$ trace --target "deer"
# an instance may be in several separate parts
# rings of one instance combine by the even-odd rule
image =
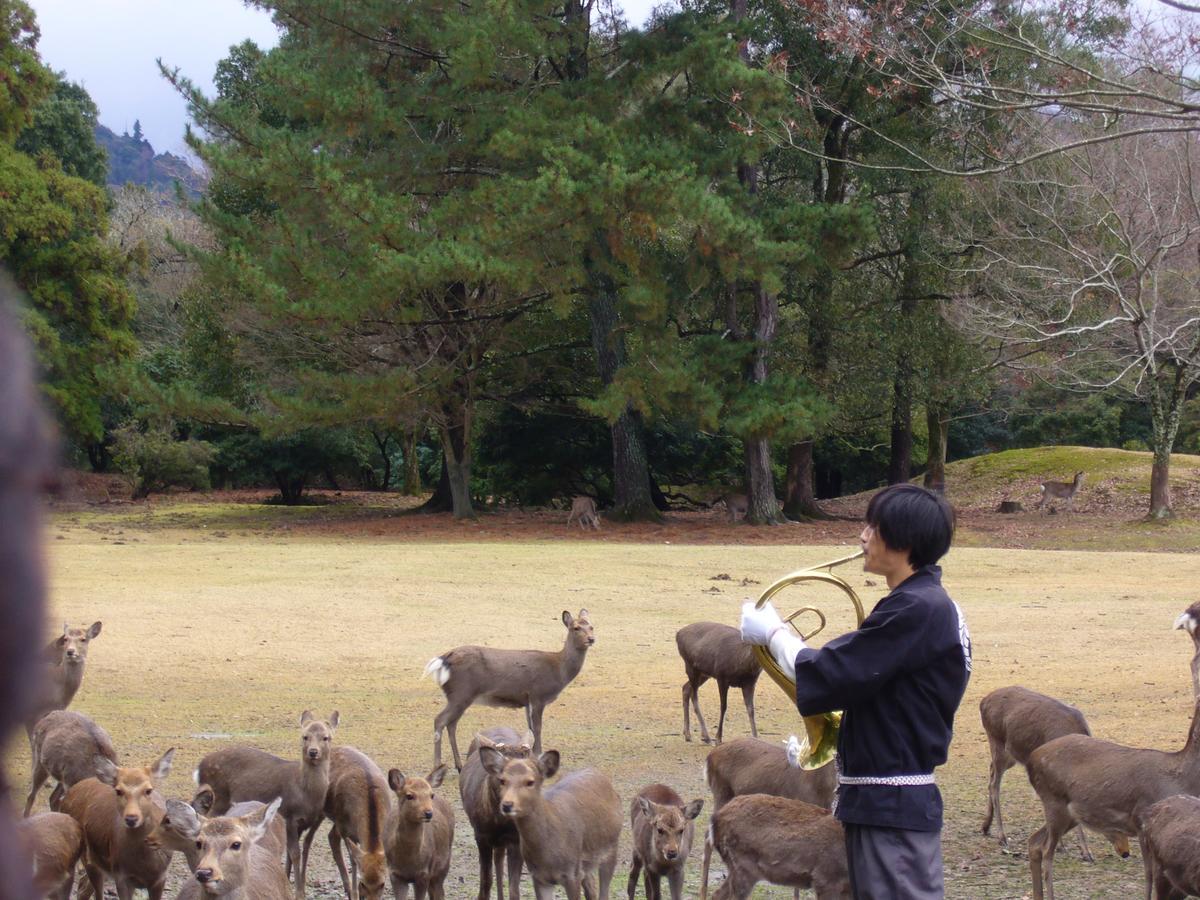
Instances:
[[[300,718],[300,759],[289,761],[253,747],[239,745],[215,751],[202,758],[194,775],[198,785],[209,785],[213,792],[212,814],[219,816],[225,814],[233,802],[252,800],[268,803],[278,797],[282,800],[279,811],[286,824],[287,850],[287,869],[294,879],[296,900],[303,900],[305,895],[306,859],[301,851],[300,836],[322,822],[326,793],[329,786],[332,738],[341,718],[335,709],[326,721],[315,718],[311,711],[305,709]]]
[[[82,828],[74,818],[62,813],[48,812],[20,820],[16,826],[17,839],[32,861],[34,889],[48,900],[70,900],[76,868],[84,853],[85,846]]]
[[[469,645],[459,647],[429,661],[423,673],[434,678],[448,701],[434,721],[434,768],[442,763],[442,731],[448,731],[455,767],[461,772],[462,766],[456,738],[457,723],[465,711],[475,703],[507,708],[525,708],[528,727],[534,735],[534,755],[541,752],[542,719],[544,710],[580,672],[588,651],[595,643],[594,631],[587,609],[581,609],[576,617],[564,609],[561,618],[567,632],[562,650],[555,652],[536,650],[508,650]]]
[[[688,743],[692,740],[689,716],[689,701],[694,707],[703,743],[712,742],[698,702],[698,689],[710,678],[716,680],[720,699],[720,711],[716,739],[718,745],[722,743],[729,688],[736,687],[741,689],[753,736],[757,737],[754,698],[757,681],[762,671],[752,645],[743,642],[737,628],[714,622],[699,622],[684,626],[676,634],[676,646],[684,663],[687,680],[682,687],[683,715],[683,737]]]
[[[171,852],[146,845],[146,839],[157,827],[163,815],[163,805],[157,789],[169,774],[174,753],[171,747],[156,761],[145,767],[121,767],[103,756],[96,759],[97,775],[74,784],[66,793],[60,810],[76,819],[82,828],[86,845],[84,867],[93,897],[103,898],[106,877],[113,879],[120,900],[130,900],[135,889],[147,890],[150,900],[162,900]],[[80,897],[85,892],[80,884]]]
[[[193,872],[193,880],[188,882],[179,893],[178,900],[200,900],[207,897],[218,896],[231,900],[289,900],[290,890],[280,855],[265,838],[276,816],[281,800],[277,797],[272,803],[236,817],[224,816],[207,819],[201,826],[195,840],[197,862]]]
[[[333,823],[328,835],[331,852],[348,897],[352,900],[382,900],[389,881],[389,868],[383,839],[385,822],[392,808],[392,796],[386,776],[372,760],[356,748],[344,746],[334,748],[331,762],[330,781],[325,800],[324,814]],[[343,841],[350,850],[350,870],[348,874],[341,847]],[[304,857],[308,856],[308,847],[315,832],[313,828],[306,838]]]
[[[67,709],[82,684],[90,641],[99,636],[103,623],[97,620],[89,627],[72,627],[64,623],[62,634],[45,648],[44,657],[46,661],[44,691],[34,711],[26,720],[26,731],[32,741],[33,729],[39,719],[50,711]]]
[[[705,765],[705,779],[713,795],[714,813],[737,796],[760,793],[773,795],[804,802],[827,809],[831,807],[836,787],[836,770],[831,764],[811,771],[789,765],[785,747],[753,738],[741,738],[719,746],[708,754]]]
[[[1060,482],[1050,481],[1042,482],[1040,486],[1040,495],[1034,510],[1041,509],[1048,501],[1059,500],[1065,500],[1068,511],[1073,511],[1073,499],[1081,486],[1085,476],[1084,471],[1080,471],[1075,474],[1072,482]]]
[[[745,519],[748,514],[749,504],[749,498],[745,493],[733,492],[728,492],[723,495],[718,502],[722,502],[725,506],[729,522],[733,523],[741,519]]]
[[[685,804],[676,792],[664,784],[652,784],[640,790],[632,802],[630,811],[633,846],[632,862],[627,889],[629,900],[634,900],[640,871],[644,869],[644,884],[647,900],[661,900],[661,879],[666,876],[672,900],[682,900],[684,869],[690,853],[694,835],[694,821],[703,807],[703,799],[697,799]]]
[[[590,525],[596,530],[600,530],[600,522],[594,499],[587,496],[577,496],[573,498],[571,510],[567,522],[568,527],[573,519],[577,519],[581,529],[585,530]]]
[[[607,900],[616,863],[623,818],[620,799],[609,778],[591,768],[565,774],[556,784],[544,789],[544,782],[558,772],[561,754],[551,749],[532,758],[509,758],[495,748],[481,745],[479,752],[483,768],[498,779],[500,787],[500,812],[514,821],[519,835],[522,857],[530,874],[539,900],[552,897],[555,884],[563,887],[569,900],[580,900],[583,892],[590,898]]]
[[[1193,696],[1200,700],[1200,629],[1200,602],[1195,602],[1175,620],[1174,629],[1186,631],[1193,641],[1195,650],[1191,664],[1191,671],[1193,687]]]
[[[1200,832],[1200,798],[1186,795],[1176,795],[1160,800],[1142,812],[1139,818],[1139,841],[1142,851],[1146,877],[1146,897],[1153,891],[1158,900],[1183,900],[1188,896],[1200,895],[1200,858],[1197,854],[1197,836]]]
[[[1200,702],[1197,703],[1184,749],[1173,752],[1127,747],[1079,734],[1063,735],[1032,751],[1026,763],[1027,773],[1045,811],[1046,823],[1029,838],[1029,859],[1035,900],[1042,900],[1044,894],[1053,900],[1053,866],[1055,849],[1062,835],[1078,824],[1094,829],[1118,846],[1121,838],[1137,837],[1138,815],[1154,803],[1174,794],[1200,794]]]
[[[812,888],[818,900],[850,899],[851,894],[843,828],[829,810],[800,801],[762,794],[735,797],[712,815],[705,840],[701,881],[701,900],[707,900],[708,878],[712,849],[716,849],[726,864],[728,876],[714,894],[714,900],[747,900],[759,880],[795,888]]]
[[[97,760],[103,759],[115,765],[119,764],[117,753],[107,732],[88,717],[80,713],[64,710],[55,710],[40,718],[31,735],[32,763],[32,786],[22,815],[29,816],[39,791],[49,776],[58,781],[49,799],[50,810],[58,811],[65,791],[76,783],[97,775]]]
[[[386,781],[396,797],[384,826],[384,840],[391,883],[397,900],[406,900],[409,886],[413,887],[416,900],[424,900],[427,893],[431,900],[444,900],[444,882],[450,867],[454,827],[454,818],[451,806],[444,798],[433,793],[442,783],[447,770],[446,765],[438,765],[426,778],[407,777],[397,768],[390,769]]]
[[[201,786],[190,803],[170,797],[165,802],[164,814],[155,830],[148,835],[146,840],[149,847],[182,853],[190,871],[194,872],[199,865],[200,853],[196,841],[204,822],[208,819],[207,812],[211,808],[212,796],[211,787]],[[265,834],[256,841],[282,860],[286,850],[286,830],[282,819],[274,815],[268,824]],[[233,805],[226,813],[227,817],[234,818],[250,814],[266,808],[267,804],[256,801],[245,801]]]
[[[496,900],[504,900],[504,885],[506,860],[509,880],[509,900],[519,900],[521,875],[523,864],[520,853],[519,836],[511,818],[501,814],[499,809],[500,795],[499,779],[484,768],[479,755],[480,746],[489,746],[508,758],[532,759],[533,734],[529,731],[523,738],[510,728],[500,726],[487,729],[477,734],[469,747],[466,761],[459,778],[460,797],[464,811],[472,827],[479,855],[480,883],[477,900],[488,900],[495,872]]]
[[[1016,763],[1024,765],[1031,752],[1049,741],[1066,734],[1092,735],[1082,711],[1070,705],[1020,686],[997,688],[980,701],[981,720],[988,739],[991,756],[987,808],[981,829],[983,835],[989,835],[994,815],[1001,846],[1007,847],[1008,843],[1003,826],[1000,804],[1000,787],[1004,773]],[[1080,827],[1079,832],[1082,858],[1090,863],[1094,859],[1088,846],[1084,829]],[[1115,848],[1123,858],[1129,854],[1128,840],[1123,836]]]

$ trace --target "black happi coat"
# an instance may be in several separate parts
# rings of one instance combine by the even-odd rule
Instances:
[[[837,750],[843,775],[865,777],[928,774],[947,760],[954,715],[965,691],[971,668],[969,635],[959,609],[942,587],[939,566],[921,567],[878,603],[859,629],[836,638],[820,649],[805,648],[796,655],[796,703],[802,716],[844,709]],[[943,802],[936,784],[912,786],[840,785],[836,817],[846,823],[934,832],[942,828]]]

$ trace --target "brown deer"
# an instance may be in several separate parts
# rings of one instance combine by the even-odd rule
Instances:
[[[631,803],[631,824],[633,839],[633,853],[628,885],[628,900],[634,900],[639,873],[644,868],[644,884],[647,900],[661,900],[661,878],[666,877],[673,900],[682,900],[684,869],[691,850],[694,834],[694,821],[703,807],[703,800],[697,799],[685,804],[675,791],[663,784],[652,784],[642,789]]]
[[[1035,900],[1042,900],[1043,890],[1053,900],[1053,856],[1061,836],[1079,823],[1101,833],[1117,846],[1121,838],[1136,837],[1138,816],[1157,801],[1176,794],[1200,794],[1200,702],[1196,706],[1184,749],[1174,752],[1132,748],[1076,734],[1062,736],[1034,750],[1025,764],[1030,780],[1042,803],[1047,823],[1029,838],[1029,858]]]
[[[1040,486],[1040,496],[1034,508],[1039,510],[1050,501],[1059,500],[1065,500],[1068,511],[1073,510],[1073,499],[1083,483],[1085,473],[1081,471],[1075,474],[1072,482],[1060,482],[1050,481],[1042,482]]]
[[[51,810],[58,810],[65,791],[76,783],[98,775],[97,760],[102,759],[118,765],[117,753],[107,732],[88,717],[80,713],[64,710],[54,710],[39,720],[31,736],[32,762],[32,785],[24,810],[25,817],[30,814],[38,792],[49,776],[58,782],[49,800]]]
[[[573,519],[577,520],[582,530],[591,525],[595,530],[600,530],[600,522],[594,499],[586,496],[576,496],[573,500],[571,510],[567,522],[569,526]]]
[[[1200,857],[1197,853],[1197,837],[1200,833],[1200,798],[1186,795],[1176,795],[1159,801],[1142,812],[1139,821],[1139,841],[1142,851],[1146,877],[1146,896],[1150,897],[1152,889],[1159,900],[1182,900],[1189,896],[1200,896]]]
[[[102,626],[101,621],[96,621],[89,627],[74,627],[64,624],[62,634],[45,648],[45,670],[44,691],[34,712],[26,721],[26,730],[31,736],[35,723],[49,711],[67,709],[82,683],[90,641],[100,634]]]
[[[147,836],[147,846],[180,853],[185,857],[189,870],[194,872],[199,863],[200,851],[196,843],[200,830],[207,818],[207,811],[211,808],[212,794],[209,786],[202,786],[190,803],[173,798],[166,799],[163,816],[155,830]],[[257,843],[270,849],[273,854],[282,859],[286,850],[286,831],[282,818],[273,816],[264,834]],[[226,813],[226,817],[235,818],[259,811],[268,805],[257,801],[247,801],[235,804]]]
[[[712,814],[705,842],[701,881],[701,900],[707,900],[708,877],[712,849],[716,849],[726,864],[728,876],[714,894],[714,900],[747,900],[759,880],[795,888],[812,888],[818,900],[850,899],[851,895],[843,829],[828,810],[799,801],[761,794],[752,794],[735,798]]]
[[[730,524],[741,519],[745,519],[748,513],[749,505],[749,501],[748,496],[744,493],[734,492],[730,492],[723,495],[718,502],[724,503]]]
[[[705,779],[713,795],[714,813],[736,796],[759,793],[774,795],[830,809],[836,786],[836,771],[832,765],[809,771],[789,765],[785,747],[753,738],[742,738],[718,746],[709,753],[705,765]]]
[[[532,758],[533,735],[529,732],[524,739],[508,727],[493,727],[477,734],[468,750],[467,758],[459,778],[460,796],[465,813],[473,829],[479,855],[480,885],[477,900],[488,900],[495,872],[496,900],[504,900],[504,887],[506,860],[509,880],[509,900],[519,900],[522,864],[517,829],[511,818],[501,814],[499,809],[500,795],[499,779],[484,769],[478,751],[481,746],[492,747],[507,758]]]
[[[290,761],[248,746],[235,746],[216,751],[203,757],[195,774],[197,784],[209,785],[213,792],[212,813],[218,816],[225,814],[233,802],[252,800],[268,803],[278,797],[282,800],[279,811],[286,824],[288,870],[295,879],[296,900],[303,900],[305,895],[306,865],[301,849],[301,835],[319,825],[322,820],[326,793],[329,786],[332,738],[341,718],[335,710],[326,721],[318,719],[306,709],[300,719],[300,759]]]
[[[143,767],[120,767],[103,757],[97,759],[97,776],[76,783],[67,792],[60,809],[80,822],[86,842],[85,870],[94,897],[103,899],[105,878],[113,879],[120,900],[129,900],[135,888],[147,890],[150,900],[162,900],[171,853],[147,845],[146,838],[156,829],[163,815],[163,803],[156,790],[169,774],[174,751],[173,747],[151,765]]]
[[[271,803],[238,817],[226,816],[211,818],[203,822],[195,840],[197,860],[193,873],[194,880],[187,883],[178,895],[178,900],[200,900],[207,897],[217,896],[230,900],[289,900],[290,890],[279,853],[264,840],[281,803],[278,798]]]
[[[543,711],[580,672],[589,649],[596,641],[587,609],[581,609],[577,617],[563,610],[562,621],[567,630],[563,648],[556,652],[533,650],[507,650],[476,646],[461,646],[433,659],[426,665],[424,673],[433,677],[444,692],[447,702],[434,721],[434,768],[441,764],[442,731],[448,731],[456,769],[461,771],[462,765],[456,738],[457,723],[465,711],[476,702],[497,707],[525,709],[528,727],[535,736],[534,753],[540,753]]]
[[[1200,700],[1200,601],[1193,604],[1177,618],[1174,625],[1175,629],[1186,631],[1193,641],[1195,650],[1191,664],[1191,669],[1194,697]]]
[[[385,823],[392,806],[392,798],[387,779],[377,765],[367,756],[353,747],[338,747],[333,750],[329,786],[326,796],[324,814],[333,822],[327,839],[349,900],[381,900],[388,885],[388,863],[383,839]],[[350,872],[347,871],[341,847],[344,841],[350,850]],[[305,858],[313,835],[314,829],[306,838]]]
[[[543,790],[544,782],[558,771],[560,759],[558,751],[550,750],[533,759],[510,759],[493,747],[481,746],[478,753],[485,769],[500,780],[500,813],[512,818],[519,832],[522,858],[529,871],[539,898],[551,898],[555,884],[563,887],[569,900],[580,900],[583,891],[591,898],[607,900],[616,863],[622,822],[621,800],[607,777],[590,768],[564,775],[556,784]]]
[[[757,737],[754,698],[757,681],[762,671],[752,645],[743,642],[737,628],[714,622],[699,622],[684,626],[676,634],[677,649],[684,663],[687,680],[682,687],[683,713],[683,737],[690,742],[689,701],[694,708],[704,744],[710,743],[710,736],[698,702],[698,689],[710,678],[716,680],[720,699],[720,712],[716,740],[718,745],[722,742],[729,687],[736,687],[741,689],[753,736]]]
[[[1000,805],[1000,787],[1004,773],[1016,763],[1024,764],[1033,750],[1058,737],[1068,734],[1092,735],[1087,721],[1078,709],[1055,699],[1019,686],[997,688],[980,701],[981,720],[988,739],[991,756],[987,808],[981,830],[984,835],[988,835],[995,816],[1000,844],[1007,847]],[[1084,829],[1079,827],[1081,854],[1086,861],[1094,861],[1086,840]],[[1129,852],[1128,840],[1123,837],[1116,847],[1119,854],[1126,857]]]
[[[18,821],[16,831],[18,842],[32,860],[34,888],[49,900],[70,900],[76,868],[83,855],[85,847],[82,829],[75,819],[63,813],[48,812]]]
[[[444,896],[444,882],[450,866],[455,818],[451,806],[444,798],[433,793],[442,783],[447,770],[446,765],[439,765],[425,778],[404,776],[400,769],[389,769],[387,780],[396,798],[384,826],[386,853],[392,886],[397,900],[406,900],[409,886],[413,887],[416,900],[424,900],[427,893],[431,900],[441,900]]]

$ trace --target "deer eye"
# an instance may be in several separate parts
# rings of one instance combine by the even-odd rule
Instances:
[[[406,800],[415,800],[415,794],[411,793],[407,793],[406,796]]]
[[[528,779],[526,782],[526,786],[531,787],[535,785],[535,781],[532,779]]]
[[[664,828],[658,827],[657,831],[659,835],[664,835],[666,834],[666,830]]]
[[[203,845],[201,841],[197,840],[195,843],[196,848],[199,849],[203,849]]]
[[[120,797],[124,797],[125,792],[121,789],[115,789],[116,796]]]
[[[151,787],[152,788],[147,788],[144,792],[147,796],[151,795],[153,792],[153,788]]]
[[[242,845],[241,841],[234,841],[231,845],[231,849],[236,851],[241,849]]]

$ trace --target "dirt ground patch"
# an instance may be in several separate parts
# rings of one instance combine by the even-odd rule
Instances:
[[[190,773],[202,754],[231,741],[246,741],[288,757],[297,752],[297,719],[304,708],[342,713],[338,741],[359,747],[385,767],[424,772],[431,765],[431,720],[442,704],[440,692],[419,674],[427,659],[460,643],[556,648],[562,641],[561,610],[589,607],[599,639],[580,676],[546,714],[545,743],[562,751],[565,770],[591,764],[610,775],[624,799],[649,782],[663,780],[686,797],[707,797],[701,770],[707,747],[680,738],[682,668],[672,640],[677,627],[702,618],[735,623],[739,601],[787,571],[844,554],[860,527],[852,520],[765,530],[726,525],[717,514],[695,513],[692,525],[609,527],[592,535],[563,528],[564,512],[487,515],[469,526],[362,502],[293,511],[220,497],[206,501],[59,510],[49,526],[54,621],[105,621],[75,706],[108,728],[125,760],[139,761],[178,746],[168,794],[190,795]],[[947,586],[966,611],[975,641],[975,671],[958,720],[950,762],[938,774],[948,809],[944,840],[949,898],[1022,898],[1030,889],[1023,849],[1008,855],[977,833],[984,806],[988,756],[976,706],[984,692],[1018,682],[1076,703],[1087,713],[1097,737],[1172,750],[1182,746],[1191,710],[1190,641],[1170,628],[1177,614],[1195,600],[1196,557],[1182,553],[1055,552],[961,546],[945,562]],[[1058,895],[1064,898],[1137,896],[1143,881],[1139,859],[1118,860],[1096,839],[1097,864],[1081,864],[1070,841],[1057,866]],[[452,775],[443,789],[457,810],[457,829],[448,897],[473,898],[477,883],[476,853]],[[1004,781],[1005,824],[1016,849],[1040,823],[1040,807],[1019,768]],[[799,723],[786,697],[764,678],[758,692],[760,729],[767,740],[783,740]],[[340,890],[324,839],[318,836],[312,866],[316,897],[337,897]],[[492,724],[522,725],[520,712],[473,707],[463,719],[461,734]],[[28,753],[21,740],[10,748],[8,768],[16,786],[28,781]],[[869,607],[885,590],[857,571],[850,574]],[[732,702],[726,735],[746,734],[745,711]],[[850,627],[837,598],[819,597],[834,609],[833,633]],[[627,827],[615,891],[623,895],[629,857]],[[705,687],[701,699],[711,723],[716,719],[715,688]],[[698,891],[698,850],[689,869],[688,893]],[[789,890],[759,888],[758,897],[790,897]]]

